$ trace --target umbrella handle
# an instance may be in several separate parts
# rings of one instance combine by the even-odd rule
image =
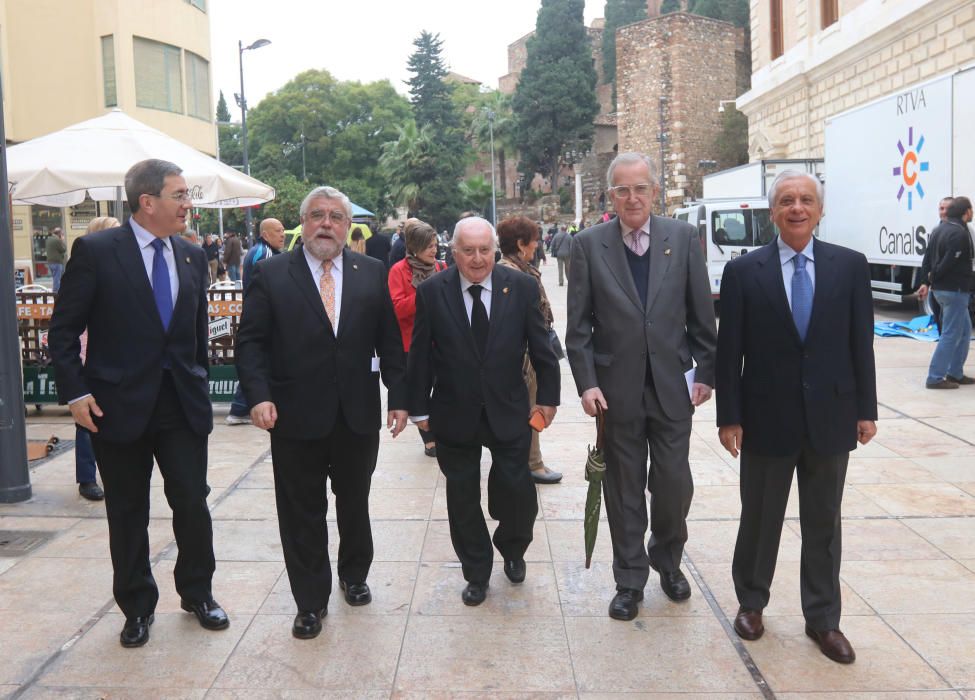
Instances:
[[[605,415],[602,406],[596,401],[596,422],[597,428],[596,449],[602,451],[604,441]]]

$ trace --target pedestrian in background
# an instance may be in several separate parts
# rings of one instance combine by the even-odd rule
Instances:
[[[569,278],[569,269],[573,243],[573,239],[568,233],[562,224],[552,240],[550,248],[551,255],[556,259],[558,268],[559,286],[564,286],[564,282]]]
[[[530,263],[535,257],[535,253],[542,248],[540,243],[541,231],[540,227],[525,216],[517,216],[506,219],[499,223],[497,231],[499,245],[502,255],[499,265],[525,273],[532,277],[537,284],[540,296],[540,308],[549,334],[553,333],[554,315],[542,282],[540,271]],[[531,434],[531,442],[528,459],[528,463],[534,483],[547,484],[559,483],[563,475],[546,467],[540,449],[540,433],[533,430]],[[530,360],[530,354],[525,353],[522,370],[528,390],[530,404],[534,405],[537,394],[537,376]]]
[[[55,294],[59,292],[66,259],[66,245],[61,227],[55,227],[46,240],[45,248],[47,264],[52,276],[52,290]]]
[[[236,282],[240,280],[240,267],[243,256],[243,249],[241,241],[235,232],[231,231],[226,234],[223,253],[223,263],[226,269],[230,281]]]
[[[928,237],[927,244],[918,273],[920,284],[917,291],[917,297],[923,301],[927,299],[940,336],[941,330],[941,308],[934,296],[930,294],[930,273],[933,254],[937,245],[934,233],[947,217],[947,210],[953,199],[951,196],[942,198],[939,203],[939,223]]]
[[[418,219],[412,218],[405,222],[403,233],[407,254],[405,258],[397,263],[390,269],[388,278],[390,293],[402,336],[404,351],[409,352],[416,310],[416,287],[425,280],[447,267],[445,263],[437,262],[438,240],[435,231],[429,224]],[[436,445],[434,436],[430,431],[419,429],[420,435],[424,445],[424,454],[429,457],[436,457]]]
[[[220,251],[220,245],[214,234],[207,234],[202,247],[207,257],[210,283],[211,285],[217,282],[218,278],[218,271]]]

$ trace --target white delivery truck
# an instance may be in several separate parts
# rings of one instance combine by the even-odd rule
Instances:
[[[766,196],[768,187],[780,171],[791,169],[822,176],[823,161],[819,159],[804,160],[763,160],[707,175],[703,179],[703,200],[688,203],[674,211],[673,217],[688,222],[697,228],[707,265],[712,297],[718,298],[724,265],[731,260],[772,241],[775,236],[775,228],[771,221]]]
[[[820,238],[863,252],[870,264],[874,298],[900,301],[915,290],[920,281],[915,279],[933,228],[938,224],[938,200],[949,195],[975,196],[975,66],[969,66],[827,119],[825,129],[825,159],[827,167],[825,213],[820,225]]]

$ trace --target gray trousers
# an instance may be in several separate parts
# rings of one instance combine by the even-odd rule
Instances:
[[[803,613],[808,624],[817,631],[838,630],[841,611],[839,572],[841,560],[841,503],[849,455],[845,453],[831,456],[817,455],[805,444],[798,453],[784,457],[761,456],[745,451],[741,452],[740,485],[742,509],[732,568],[732,574],[739,603],[744,608],[761,611],[768,604],[776,563],[784,517],[794,471],[798,478],[801,537],[800,591]]]
[[[643,589],[648,581],[650,561],[658,571],[678,571],[687,534],[686,520],[693,493],[693,483],[688,461],[691,418],[674,422],[664,414],[653,388],[648,386],[644,392],[643,415],[616,422],[607,414],[604,452],[607,467],[603,483],[603,491],[613,548],[613,568],[617,589]],[[651,533],[648,543],[644,544],[648,523],[646,489],[651,493],[649,522]]]
[[[564,286],[564,280],[567,280],[569,275],[569,269],[570,257],[556,257],[557,263],[559,282],[559,286]]]

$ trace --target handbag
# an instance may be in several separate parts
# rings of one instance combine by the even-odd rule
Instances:
[[[554,354],[558,360],[565,359],[565,354],[561,342],[557,333],[552,327],[548,331],[549,341]]]

